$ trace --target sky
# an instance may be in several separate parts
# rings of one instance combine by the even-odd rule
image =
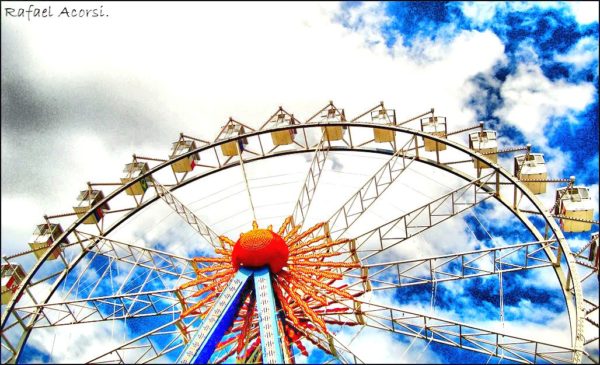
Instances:
[[[345,109],[346,116],[356,116],[383,100],[403,120],[435,107],[436,113],[447,117],[450,131],[471,126],[481,121],[498,132],[502,147],[532,144],[534,152],[544,153],[550,178],[576,177],[576,184],[589,187],[594,205],[598,207],[598,2],[586,2],[492,2],[196,3],[77,3],[77,8],[102,9],[104,18],[69,18],[57,16],[64,6],[74,8],[73,4],[35,2],[37,8],[51,6],[55,17],[29,19],[7,15],[6,8],[29,7],[27,2],[2,2],[1,29],[1,118],[2,256],[24,250],[35,225],[41,223],[44,214],[67,213],[86,182],[116,181],[132,154],[165,158],[180,131],[211,142],[230,116],[258,129],[280,104],[303,121],[331,100]],[[504,275],[506,327],[547,338],[564,338],[566,313],[553,273],[537,269],[535,273]],[[439,226],[385,257],[395,259],[455,252],[511,242],[510,219],[498,204],[490,203],[474,210],[454,224]],[[216,229],[233,237],[250,227],[250,213],[239,169],[231,169],[205,179],[197,188],[182,189],[180,195]],[[357,355],[370,362],[426,362],[489,361],[488,357],[453,351],[444,346],[369,329],[356,333],[355,329],[337,329],[339,338],[354,345]],[[268,161],[247,165],[252,187],[262,222],[278,224],[295,201],[312,156],[291,156],[286,162]],[[498,278],[439,285],[433,312],[437,315],[489,326],[498,324]],[[383,156],[333,154],[312,208],[314,222],[326,218],[387,159]],[[115,234],[119,238],[184,255],[197,254],[187,243],[195,236],[163,207],[156,205]],[[447,188],[443,174],[416,167],[386,193],[395,198],[373,204],[373,214],[349,233],[358,234],[411,208],[409,203],[437,196]],[[48,346],[55,334],[39,332],[26,360],[64,361],[88,354],[82,344],[77,352]],[[373,294],[373,300],[427,311],[432,287]],[[83,330],[85,341],[92,341],[127,324],[120,323]],[[579,247],[589,239],[589,233],[566,235],[573,247]],[[549,192],[539,197],[547,207],[552,206],[556,185],[549,185]],[[512,170],[512,154],[499,159],[508,170]],[[153,217],[166,215],[159,228],[153,227]],[[457,245],[434,245],[455,236]],[[133,336],[137,329],[130,328],[123,332]],[[95,262],[97,272],[107,263]]]

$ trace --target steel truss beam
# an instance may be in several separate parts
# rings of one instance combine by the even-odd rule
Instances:
[[[362,364],[366,363],[362,360],[354,353],[344,345],[332,334],[331,335],[332,341],[329,342],[335,351],[333,353],[336,358],[343,364]]]
[[[553,263],[548,258],[545,252],[545,246],[557,252],[558,247],[552,244],[557,240],[548,240],[516,244],[508,246],[430,257],[419,259],[403,260],[378,264],[368,264],[359,269],[353,269],[344,275],[358,279],[362,278],[366,271],[366,277],[372,285],[372,290],[384,290],[410,286],[420,285],[443,282],[524,270],[547,267],[551,267]]]
[[[196,231],[214,248],[221,248],[222,244],[220,243],[219,236],[206,224],[201,220],[188,208],[181,201],[177,199],[169,189],[159,183],[155,180],[152,181],[157,191],[157,195],[161,197],[166,203]]]
[[[87,363],[147,363],[160,358],[185,345],[183,335],[178,325],[183,321],[178,318],[167,323],[131,340],[130,340],[91,360]],[[194,316],[189,322],[185,322],[185,327],[189,329],[188,334],[196,333],[196,329],[192,329],[192,324],[200,318]],[[171,339],[166,344],[161,345],[165,338]],[[174,362],[170,360],[167,361],[163,358],[161,362]]]
[[[307,176],[303,185],[296,203],[293,210],[292,215],[294,225],[302,225],[306,218],[319,181],[326,161],[329,150],[324,147],[325,139],[322,137],[316,149],[308,171]]]
[[[315,331],[309,330],[305,328],[296,328],[300,333],[318,343],[322,347],[329,350],[341,363],[348,364],[364,364],[364,362],[355,354],[350,350],[331,333],[325,334]]]
[[[353,195],[327,220],[332,238],[336,239],[342,236],[350,227],[387,189],[410,165],[415,160],[416,156],[410,156],[406,155],[408,150],[413,150],[417,144],[416,137],[410,139],[406,144],[396,151],[388,161],[369,179],[365,182],[361,188]]]
[[[586,313],[585,319],[590,323],[596,328],[599,328],[599,325],[592,316],[595,312],[597,317],[598,313],[597,313],[600,309],[600,305],[592,300],[584,299],[585,311],[585,315]],[[587,342],[591,342],[591,339],[587,339],[586,343]],[[594,340],[598,340],[597,336]],[[598,333],[599,332],[594,333],[597,335]]]
[[[40,309],[45,314],[30,326],[33,328],[40,328],[93,322],[109,320],[119,320],[162,315],[175,315],[181,312],[180,303],[175,294],[175,289],[165,289],[167,290],[144,291],[123,294],[103,296],[34,305],[15,307],[15,311],[25,319],[34,314]]]
[[[600,314],[600,306],[598,303],[598,294],[597,292],[584,298],[583,303],[584,318],[586,322],[584,349],[587,350],[584,354],[592,363],[599,364],[600,360],[598,356],[598,346],[600,342],[600,338],[598,334],[600,331],[600,324],[598,321]],[[597,247],[598,241],[598,233],[594,233],[591,238],[590,241],[573,254],[581,279],[581,285],[597,286],[598,274]],[[569,290],[574,291],[574,286],[571,281]]]
[[[79,232],[80,235],[86,236],[97,243],[91,245],[85,249],[86,251],[99,254],[106,257],[145,268],[158,273],[169,275],[175,280],[191,280],[196,277],[192,263],[190,259],[164,252],[159,250],[142,247],[119,241],[87,233]]]
[[[380,304],[361,302],[361,314],[365,320],[366,326],[444,344],[450,346],[498,357],[519,363],[534,363],[538,361],[546,361],[552,363],[570,363],[576,350],[566,347],[506,334],[499,331],[489,330],[455,321],[418,313]],[[325,318],[337,320],[351,320],[354,313],[347,314],[326,314]]]
[[[600,363],[598,356],[598,345],[600,341],[600,336],[598,335],[600,326],[598,319],[600,307],[595,297],[595,301],[584,298],[584,307],[585,319],[588,324],[586,331],[584,346],[584,349],[589,350],[583,353],[592,363],[596,364]]]
[[[84,249],[84,253],[94,253],[94,259],[98,255],[109,259],[111,264],[116,261],[132,265],[127,278],[135,269],[140,267],[146,269],[150,273],[156,273],[162,281],[163,275],[176,282],[182,280],[192,280],[195,276],[192,263],[187,259],[156,250],[137,246],[127,243],[113,240],[83,232],[77,232],[78,241],[73,244],[80,244]],[[81,302],[88,301],[93,305],[96,300],[107,299],[100,297],[96,298],[90,297],[43,304],[21,306],[17,303],[14,310],[25,315],[21,320],[29,319],[34,309],[59,311],[60,306],[72,304],[83,309]],[[136,287],[141,291],[138,293],[130,292],[122,294],[123,298],[134,302],[137,300],[128,297],[140,296],[173,291],[169,290],[145,293],[141,287]],[[53,321],[46,317],[42,311],[45,318],[38,319],[35,324],[30,324],[31,328],[40,327],[39,323],[57,323],[61,321]],[[83,271],[66,292],[67,296],[80,282]],[[46,276],[47,281],[67,271],[65,268]],[[6,327],[6,331],[19,323],[18,321]],[[45,280],[40,280],[33,284],[45,283]],[[72,313],[75,319],[81,314]],[[118,299],[120,295],[116,293],[114,297]],[[67,308],[63,307],[63,312],[68,312]],[[72,323],[81,323],[76,320]],[[108,267],[102,275],[106,274]],[[126,314],[123,318],[129,318]]]
[[[355,249],[361,259],[365,260],[386,250],[470,208],[496,195],[494,188],[497,172],[492,172],[445,194],[414,210],[367,232],[355,238]]]
[[[93,290],[88,298],[63,299],[52,303],[35,304],[36,300],[32,295],[34,305],[28,304],[22,306],[16,303],[14,308],[16,320],[9,323],[3,328],[3,334],[12,331],[23,331],[28,333],[33,328],[47,327],[51,325],[62,325],[79,323],[94,322],[99,318],[110,319],[123,319],[156,315],[161,315],[180,312],[174,309],[179,303],[158,305],[159,301],[167,298],[160,298],[160,292],[146,292],[141,285],[121,295],[116,293],[112,295],[113,301],[100,297],[91,297]],[[114,261],[131,265],[127,278],[138,268],[142,268],[149,274],[155,273],[161,281],[165,275],[171,281],[191,280],[196,277],[193,265],[189,259],[153,249],[138,246],[75,230],[76,241],[69,245],[81,248],[80,259],[89,254],[93,254],[93,261],[97,255],[109,259],[109,265],[102,275],[104,276]],[[52,283],[52,279],[59,278],[56,282],[60,282],[79,260],[75,260],[67,266],[61,264],[57,271],[31,284],[32,286],[47,282]],[[5,347],[20,348],[22,344],[12,344],[6,336],[2,336],[2,342]],[[79,286],[83,271],[67,291],[67,297],[75,286]],[[11,351],[13,360],[17,352]],[[148,275],[144,283],[149,279]]]

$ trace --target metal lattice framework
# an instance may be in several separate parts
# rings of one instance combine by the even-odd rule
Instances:
[[[378,226],[364,229],[342,248],[344,260],[361,260],[362,266],[356,269],[340,269],[356,292],[392,292],[399,289],[528,270],[553,269],[563,294],[571,328],[571,343],[559,345],[414,311],[357,299],[353,302],[332,298],[351,309],[344,314],[324,314],[328,318],[389,331],[517,362],[580,362],[584,356],[597,363],[597,354],[586,350],[598,343],[598,336],[584,336],[584,322],[597,330],[598,298],[585,297],[581,286],[592,281],[599,271],[592,258],[593,242],[573,254],[555,219],[523,182],[489,158],[489,153],[476,152],[448,138],[473,129],[483,129],[483,124],[441,134],[430,134],[406,126],[423,116],[434,115],[432,110],[397,124],[382,103],[348,122],[342,110],[330,103],[302,124],[292,117],[290,125],[273,127],[266,124],[258,131],[251,130],[210,143],[181,134],[180,140],[198,141],[200,146],[168,159],[134,156],[134,162],[148,161],[151,167],[125,183],[88,183],[88,190],[117,186],[73,221],[74,212],[45,217],[47,223],[63,223],[68,228],[47,248],[38,248],[4,258],[8,262],[26,262],[38,251],[40,258],[32,264],[2,312],[2,362],[18,362],[30,336],[41,330],[88,323],[140,321],[150,318],[162,318],[154,327],[87,361],[131,363],[156,360],[169,361],[170,354],[179,352],[197,329],[199,317],[179,319],[178,315],[187,301],[193,303],[192,292],[175,290],[180,283],[194,278],[198,264],[189,258],[170,253],[168,247],[161,249],[111,238],[111,233],[161,200],[209,245],[203,248],[220,248],[219,235],[185,202],[175,197],[174,191],[224,170],[272,158],[284,159],[293,154],[312,154],[312,159],[292,212],[293,221],[299,225],[306,220],[329,156],[336,153],[371,153],[390,157],[330,217],[315,235],[324,234],[333,239],[345,236],[375,202],[416,163],[443,171],[462,180],[464,185],[446,191]],[[384,256],[400,244],[454,218],[459,219],[484,202],[494,201],[505,207],[535,239],[501,246],[434,256],[385,262]],[[362,362],[347,346],[333,336],[316,332],[303,334],[314,343],[331,350],[335,361],[350,363]],[[294,134],[293,143],[278,145],[269,136],[279,132]],[[94,224],[83,224],[100,207],[106,207],[103,220]],[[195,164],[194,170],[176,173],[173,167],[188,159]],[[425,141],[445,146],[446,151],[426,152]],[[385,124],[362,120],[372,113],[388,118]],[[128,194],[141,181],[150,186],[141,194]],[[384,144],[372,138],[379,133],[393,137]],[[525,149],[513,146],[496,153],[506,153]],[[117,284],[107,294],[101,283]],[[235,153],[225,153],[224,146],[235,144]],[[332,138],[338,126],[344,138]],[[483,164],[489,168],[472,168],[474,163]],[[93,270],[97,275],[93,281],[87,277]],[[59,249],[59,260],[51,257]]]

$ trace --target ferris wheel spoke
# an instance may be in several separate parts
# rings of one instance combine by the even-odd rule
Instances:
[[[497,172],[492,172],[439,197],[416,209],[355,238],[355,249],[363,261],[392,247],[467,210],[492,197],[496,194],[495,183]]]
[[[363,361],[353,352],[346,346],[339,341],[335,335],[331,334],[331,338],[333,339],[333,345],[336,354],[338,358],[342,362],[348,364],[364,364],[365,362]]]
[[[86,251],[93,254],[74,281],[66,279],[64,285],[57,293],[64,301],[83,300],[93,301],[96,296],[105,297],[109,295],[119,299],[121,295],[132,295],[159,290],[168,290],[176,285],[179,280],[187,279],[193,275],[193,263],[186,261],[178,263],[170,256],[161,256],[161,253],[153,250],[145,251],[141,248],[125,243],[92,236],[94,250]],[[130,303],[131,308],[138,304],[135,300]]]
[[[195,276],[193,264],[189,259],[152,249],[137,246],[129,243],[121,242],[92,234],[79,231],[75,231],[76,242],[72,242],[68,245],[82,249],[63,267],[49,275],[43,275],[43,278],[34,280],[26,287],[24,292],[31,299],[23,302],[43,305],[50,300],[49,292],[45,295],[46,291],[58,289],[57,285],[65,279],[73,269],[82,259],[91,254],[91,261],[103,257],[109,259],[109,265],[116,262],[128,264],[142,269],[147,272],[155,272],[165,288],[163,276],[167,276],[169,281],[189,280]],[[39,323],[50,323],[54,322],[40,308],[30,308],[28,313],[22,318],[15,310],[3,313],[5,324],[2,331],[12,330],[13,334],[18,332],[22,336],[27,336],[32,328]],[[90,267],[89,263],[78,275],[71,287],[76,289],[73,300],[79,299],[77,292],[81,286],[90,285],[98,286],[99,280],[94,283],[82,283],[81,278],[85,276],[85,272]],[[15,356],[21,351],[22,343],[14,343],[10,338],[2,338],[2,342],[19,350],[14,352]],[[85,313],[80,309],[80,313],[73,313],[74,318],[81,318]],[[102,273],[104,278],[109,271],[109,266]],[[41,291],[32,292],[30,289],[36,288],[41,287]],[[66,290],[67,295],[71,292],[71,288]],[[90,292],[91,296],[95,288]]]
[[[316,331],[309,330],[305,328],[295,328],[301,333],[308,338],[317,343],[318,343],[321,348],[325,349],[329,352],[341,362],[345,364],[364,364],[364,362],[346,346],[340,341],[333,334],[329,333],[326,334]]]
[[[117,295],[111,295],[69,300],[65,300],[50,303],[15,307],[15,312],[26,318],[40,311],[44,314],[43,317],[38,318],[37,322],[32,324],[30,328],[40,328],[69,325],[93,322],[137,318],[153,316],[179,314],[181,310],[179,301],[175,294],[175,289],[165,289],[163,290],[141,291]]]
[[[87,363],[146,363],[163,357],[176,350],[185,346],[185,338],[180,327],[182,320],[178,318],[165,324],[155,328],[133,339],[129,340],[118,346],[113,348],[91,360]],[[199,317],[195,317],[191,320],[184,323],[185,327],[190,328]],[[168,359],[164,359],[160,362],[171,363],[174,361]],[[188,332],[190,335],[193,331]]]
[[[91,243],[85,248],[85,252],[97,253],[105,257],[111,258],[122,262],[138,266],[152,271],[170,276],[177,280],[181,279],[190,280],[196,276],[190,259],[154,249],[139,246],[128,243],[107,238],[87,233],[79,232],[79,234],[87,238]]]
[[[520,363],[534,363],[540,361],[555,363],[571,363],[578,351],[572,348],[556,345],[549,343],[507,334],[499,331],[490,330],[451,320],[384,305],[359,301],[361,305],[360,313],[364,320],[364,325],[370,327],[400,334],[415,338],[431,341],[450,346],[498,357]],[[347,320],[348,314],[326,314],[325,318],[336,320]]]
[[[391,290],[404,287],[467,279],[477,277],[495,275],[502,273],[550,267],[555,263],[547,257],[546,249],[552,250],[556,256],[558,249],[555,239],[522,243],[506,246],[417,259],[363,265],[360,269],[353,269],[344,274],[349,278],[368,280],[371,290]],[[358,282],[350,286],[355,286]]]
[[[323,136],[319,144],[316,149],[312,160],[304,183],[300,191],[300,193],[293,210],[292,215],[292,225],[302,225],[305,220],[322,173],[329,149],[323,148],[325,140]]]
[[[292,226],[297,225],[302,225],[306,218],[324,167],[328,155],[329,149],[325,147],[326,141],[330,147],[329,136],[329,132],[327,127],[321,126],[321,138],[315,150],[307,175],[292,213]],[[308,119],[305,124],[315,123],[314,121],[319,115],[323,123],[334,122],[346,122],[344,109],[338,109],[331,100],[326,106],[321,109]]]
[[[48,300],[25,306],[16,305],[13,317],[18,319],[11,327],[28,322],[24,328],[27,333],[35,328],[40,328],[91,322],[123,320],[134,318],[165,316],[177,316],[181,311],[181,301],[174,289],[177,282],[183,279],[188,280],[195,276],[194,265],[189,259],[150,249],[78,231],[76,235],[78,239],[77,246],[82,248],[80,259],[91,253],[91,259],[69,288],[63,287],[58,293],[67,293],[65,298],[47,304]],[[101,294],[112,288],[107,281],[100,288],[98,284],[103,278],[113,280],[111,271],[114,266],[121,267],[123,284],[114,287],[109,295],[100,296],[93,294],[97,287]],[[98,280],[81,280],[94,260],[100,261],[105,266]],[[69,270],[65,270],[62,276],[67,275]],[[88,296],[81,299],[81,293]],[[155,291],[158,282],[160,289]],[[131,283],[125,288],[125,282]],[[86,289],[93,285],[91,291]],[[99,265],[93,265],[97,270]]]
[[[219,240],[219,236],[205,223],[192,212],[192,210],[187,207],[178,199],[177,199],[169,189],[159,183],[155,180],[153,180],[154,185],[157,190],[157,194],[181,217],[214,248],[220,248],[222,246]]]
[[[414,161],[416,156],[408,156],[406,153],[416,147],[417,142],[416,138],[411,138],[406,144],[396,151],[388,161],[379,169],[358,189],[356,193],[349,198],[327,221],[333,240],[341,237],[362,215]]]

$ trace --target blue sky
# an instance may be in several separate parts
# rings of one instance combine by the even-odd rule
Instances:
[[[331,99],[346,109],[346,116],[356,115],[382,100],[403,119],[435,107],[438,115],[448,116],[450,131],[483,122],[501,136],[502,147],[532,144],[534,152],[544,152],[551,178],[577,177],[577,184],[589,186],[596,205],[598,201],[598,2],[477,2],[399,2],[377,3],[348,2],[323,4],[148,4],[144,8],[106,3],[107,19],[35,19],[31,22],[2,16],[2,209],[14,214],[2,216],[2,254],[19,252],[43,214],[63,213],[86,181],[115,180],[133,151],[141,155],[160,156],[181,131],[212,141],[230,114],[257,129],[277,105],[282,105],[303,120]],[[505,320],[528,334],[546,330],[545,337],[564,336],[565,311],[561,292],[551,271],[504,274]],[[443,226],[392,257],[415,254],[423,243],[428,253],[447,253],[433,243],[450,232],[463,240],[463,248],[473,249],[533,239],[521,228],[516,228],[497,205],[485,203],[454,226]],[[491,326],[499,323],[497,276],[438,285],[434,314]],[[409,349],[411,338],[364,331],[354,344],[358,353],[370,355],[373,362],[394,359],[425,362],[505,362],[497,359],[418,340]],[[160,249],[171,248],[176,254],[197,255],[202,249],[185,247],[193,235],[189,228],[156,229],[139,219],[140,228],[125,232],[123,239],[140,240]],[[206,184],[206,193],[190,200],[208,208],[199,211],[221,231],[233,237],[246,222],[228,220],[226,201],[201,204],[226,183],[240,177],[230,170]],[[418,286],[383,294],[376,299],[415,309],[429,308],[432,286]],[[342,180],[324,178],[324,186],[350,192],[362,182],[351,179],[350,172],[370,176],[366,165],[339,155]],[[49,360],[48,335],[39,334],[23,360]],[[108,326],[91,331],[84,340],[92,341],[114,330]],[[566,234],[575,247],[589,240],[589,233]],[[73,354],[53,348],[54,361],[68,361]],[[547,207],[553,204],[555,184],[540,198]],[[127,332],[131,337],[152,323],[140,321]],[[306,170],[283,171],[300,182]],[[98,258],[92,266],[99,274],[108,263]],[[231,200],[246,198],[240,184],[239,192],[230,194]],[[343,330],[338,335],[348,341],[355,332]],[[376,214],[393,217],[396,213],[381,208]],[[512,154],[501,161],[512,171]],[[309,360],[320,360],[317,351]],[[17,3],[3,2],[3,9]],[[501,238],[493,241],[486,232]]]
[[[532,63],[541,68],[544,77],[552,81],[564,81],[574,84],[589,82],[598,85],[598,58],[592,56],[598,52],[598,23],[579,24],[567,4],[559,4],[555,7],[538,7],[531,3],[518,4],[498,3],[479,6],[496,8],[493,18],[482,20],[470,18],[461,10],[468,5],[460,2],[392,2],[385,5],[385,14],[392,19],[381,28],[387,47],[399,41],[404,45],[411,46],[418,42],[440,39],[450,41],[463,30],[491,31],[500,38],[505,48],[506,64],[495,66],[491,75],[475,75],[476,82],[480,83],[481,90],[470,96],[470,104],[485,106],[477,109],[477,119],[487,121],[498,128],[500,133],[518,142],[531,140],[528,136],[501,122],[497,114],[505,102],[499,90],[509,75],[514,74],[520,63]],[[554,117],[542,132],[548,135],[548,145],[560,147],[561,151],[572,154],[572,163],[565,172],[565,176],[576,175],[579,181],[585,184],[597,182],[597,170],[589,169],[598,158],[597,148],[581,148],[581,146],[598,146],[598,100],[597,95],[583,110],[567,115],[574,119],[569,122],[563,115]],[[569,63],[562,55],[576,50],[586,55],[586,61],[580,65]],[[348,9],[358,4],[348,3]],[[342,23],[347,24],[342,16]]]

